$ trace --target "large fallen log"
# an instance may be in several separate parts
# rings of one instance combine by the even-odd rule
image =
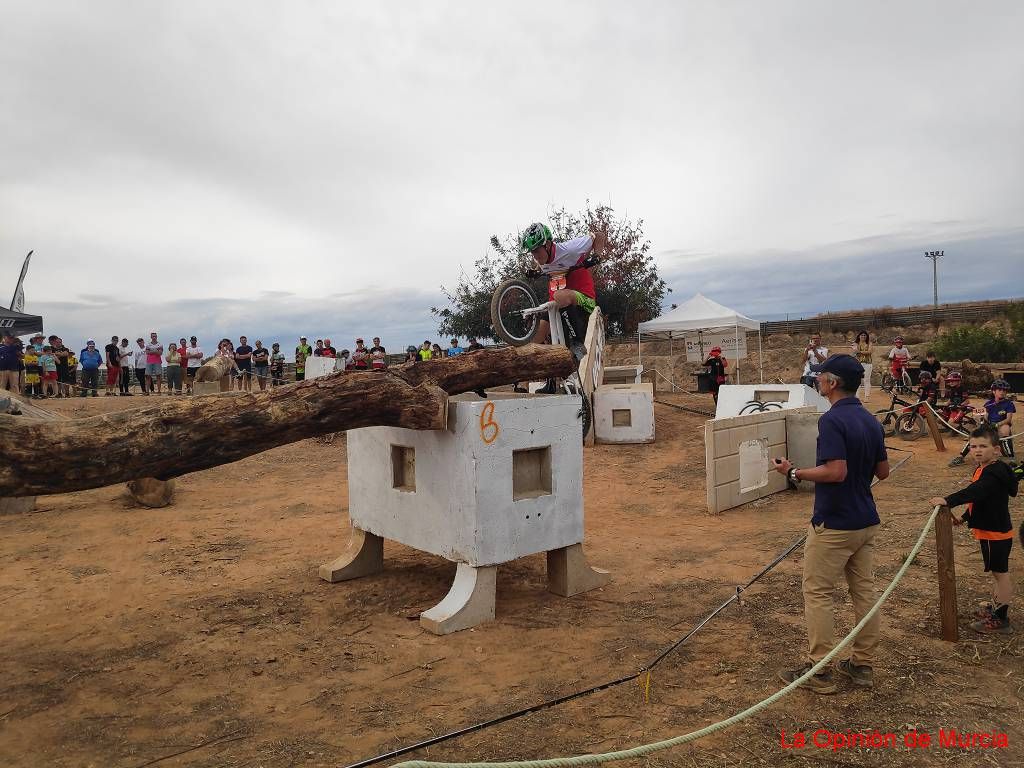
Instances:
[[[281,445],[332,432],[375,425],[425,429],[444,429],[447,396],[519,381],[567,375],[575,366],[568,349],[547,345],[478,350],[461,356],[394,367],[384,372],[342,372],[261,392],[242,392],[169,400],[152,406],[91,417],[44,423],[0,414],[0,497],[41,495],[95,488],[147,477],[165,480],[195,471],[228,463]]]

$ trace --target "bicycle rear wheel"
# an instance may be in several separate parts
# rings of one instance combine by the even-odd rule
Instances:
[[[522,311],[536,306],[538,302],[529,283],[520,279],[509,279],[499,284],[493,293],[490,306],[491,322],[498,338],[513,346],[522,346],[532,341],[539,322],[538,315],[523,316]]]

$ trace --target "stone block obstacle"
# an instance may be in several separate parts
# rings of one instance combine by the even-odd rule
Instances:
[[[485,400],[469,394],[449,398],[446,430],[422,431],[391,427],[371,427],[348,432],[349,515],[352,529],[348,551],[319,569],[321,578],[334,583],[382,571],[384,538],[457,562],[455,578],[447,596],[420,616],[421,626],[436,634],[448,634],[495,618],[495,575],[498,566],[523,556],[546,552],[549,590],[566,598],[605,584],[609,576],[589,566],[582,550],[584,527],[579,399],[573,396],[493,393]]]
[[[596,442],[614,444],[632,444],[651,443],[655,440],[654,395],[653,385],[649,383],[622,383],[620,384],[604,384],[596,388],[594,395],[594,425]]]

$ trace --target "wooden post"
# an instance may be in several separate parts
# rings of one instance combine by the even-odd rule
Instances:
[[[938,422],[930,407],[924,406],[925,414],[925,419],[930,433],[932,437],[937,451],[942,452],[946,451],[943,438],[939,429]]]
[[[935,521],[935,530],[941,626],[941,639],[954,642],[958,640],[956,582],[953,544],[952,520],[948,507],[941,507]]]

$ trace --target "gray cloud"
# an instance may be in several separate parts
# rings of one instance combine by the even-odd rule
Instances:
[[[87,4],[3,3],[0,33],[0,274],[12,282],[24,251],[37,250],[27,286],[29,311],[49,311],[59,325],[78,322],[59,313],[66,302],[104,303],[110,325],[130,326],[140,315],[161,328],[179,324],[180,301],[210,329],[302,324],[294,301],[320,304],[374,295],[380,303],[358,305],[365,325],[432,329],[428,311],[438,292],[485,251],[489,234],[513,231],[554,207],[601,200],[644,222],[664,270],[672,272],[691,254],[713,254],[720,263],[786,264],[797,253],[845,263],[895,246],[892,233],[911,232],[933,244],[952,234],[986,241],[1023,223],[1024,50],[1018,41],[1024,9],[1020,3],[767,3],[581,2],[346,4],[315,2],[289,7],[239,2],[177,4],[99,0]],[[983,296],[1007,291],[998,268],[964,281]],[[835,303],[861,302],[858,280],[833,287]],[[761,298],[767,311],[785,312],[791,291]],[[395,297],[422,297],[423,305],[395,311]],[[974,263],[955,255],[947,268],[971,272]],[[1009,253],[991,253],[992,261],[1012,270]],[[722,284],[713,270],[704,271],[710,288]]]

